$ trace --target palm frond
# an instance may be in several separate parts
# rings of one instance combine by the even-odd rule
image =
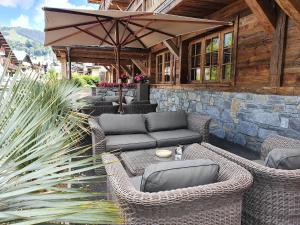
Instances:
[[[51,80],[40,80],[36,74],[29,77],[21,77],[17,75],[15,77],[7,80],[0,91],[0,223],[21,224],[33,224],[54,222],[59,223],[104,224],[122,224],[118,207],[109,201],[99,200],[91,200],[104,194],[102,193],[94,193],[74,188],[74,184],[81,185],[97,181],[99,177],[81,175],[86,172],[102,166],[93,163],[97,157],[79,157],[91,148],[78,146],[79,141],[85,136],[86,129],[84,125],[86,118],[72,110],[79,107],[77,100],[79,91],[74,84],[67,81]],[[3,73],[0,77],[1,82],[5,81]]]

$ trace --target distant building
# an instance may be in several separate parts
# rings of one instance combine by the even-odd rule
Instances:
[[[17,69],[18,63],[18,61],[14,53],[11,49],[9,45],[4,37],[0,31],[0,71],[1,75],[3,73],[5,69],[3,68],[8,68],[5,70],[7,70],[6,72],[11,75],[14,74]]]

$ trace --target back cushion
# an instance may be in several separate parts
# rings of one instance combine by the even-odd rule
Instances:
[[[149,113],[145,115],[147,123],[147,129],[151,132],[169,130],[179,129],[183,129],[187,128],[187,120],[186,113],[183,111],[180,111],[176,112],[162,112],[156,113],[158,112]]]
[[[146,168],[142,178],[140,190],[144,192],[155,192],[171,190],[209,184],[212,183],[217,182],[218,178],[219,170],[219,165],[208,159],[198,159],[196,160],[173,161],[167,162],[162,162],[157,164],[153,164]]]
[[[105,102],[118,102],[119,100],[119,96],[104,96],[103,99]]]
[[[106,134],[132,134],[147,133],[147,131],[145,125],[145,120],[142,114],[127,114],[123,115],[117,114],[101,114],[103,115],[99,116],[99,121],[100,125]]]
[[[293,170],[300,169],[300,148],[295,148],[291,149],[285,148],[276,148],[278,149],[273,149],[268,155],[265,161],[265,165],[268,167],[273,168],[287,170]]]

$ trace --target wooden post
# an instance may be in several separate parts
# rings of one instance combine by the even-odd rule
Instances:
[[[270,63],[270,83],[271,87],[280,87],[282,83],[283,72],[284,64],[284,56],[286,44],[287,28],[287,15],[281,10],[280,10],[277,22],[276,30],[273,37],[272,50],[271,58]]]
[[[59,60],[61,64],[61,79],[67,79],[67,59],[65,53],[64,56],[63,54]]]
[[[68,62],[68,79],[71,80],[72,78],[71,63],[71,54],[70,56],[71,52],[71,48],[69,47],[67,47]]]
[[[116,40],[116,65],[117,79],[119,82],[120,76],[120,70],[121,66],[120,63],[120,47],[119,30],[119,23],[120,22],[116,21],[115,42]],[[119,84],[119,107],[118,111],[119,113],[123,113],[123,109],[122,98],[123,100],[122,91],[122,80]]]

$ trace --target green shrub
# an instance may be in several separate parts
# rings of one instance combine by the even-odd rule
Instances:
[[[79,87],[92,86],[96,86],[94,85],[100,81],[99,76],[95,75],[81,75],[77,73],[74,73],[72,76],[72,78],[77,86]]]
[[[87,83],[85,79],[84,79],[80,76],[76,76],[72,78],[74,82],[77,87],[83,87],[87,86],[88,83]]]

